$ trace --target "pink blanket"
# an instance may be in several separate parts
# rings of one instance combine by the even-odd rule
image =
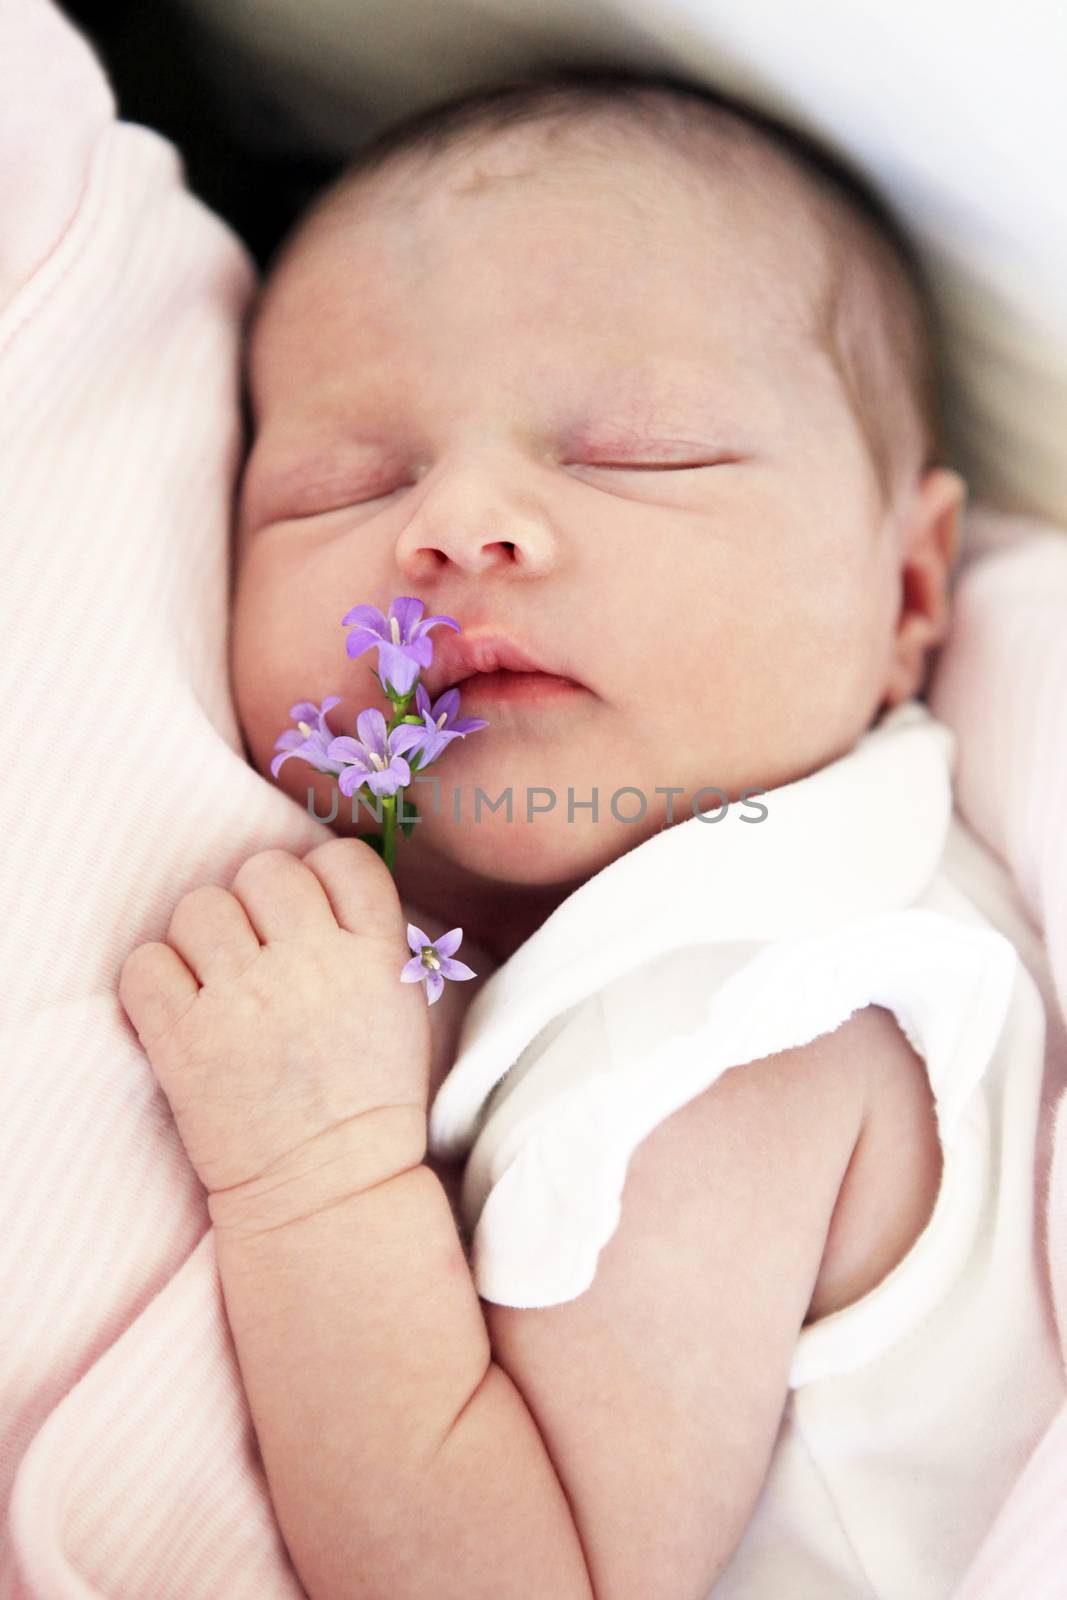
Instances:
[[[239,448],[236,399],[239,322],[254,285],[250,264],[230,233],[184,191],[173,150],[149,131],[115,123],[109,91],[89,50],[46,0],[0,0],[0,533],[8,743],[0,809],[3,983],[0,987],[0,1367],[0,1471],[8,1512],[0,1555],[0,1600],[270,1600],[302,1594],[275,1524],[223,1307],[203,1195],[115,992],[121,963],[133,944],[162,936],[177,898],[196,883],[227,880],[249,853],[274,844],[302,853],[329,833],[246,763],[227,685],[227,512]],[[972,553],[959,581],[955,630],[938,666],[931,705],[960,736],[959,805],[972,826],[1007,861],[1034,922],[1045,931],[1061,1005],[1067,1000],[1067,694],[1067,537],[989,513],[971,518]],[[1054,1600],[1067,1567],[1067,1410],[1038,1447],[957,1600]],[[1067,1103],[1049,1104],[1045,1139],[1055,1137],[1047,1246],[1059,1329],[1067,1330]]]

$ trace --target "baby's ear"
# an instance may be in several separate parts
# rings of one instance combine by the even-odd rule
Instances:
[[[936,467],[922,471],[899,513],[897,535],[900,565],[900,606],[892,652],[890,674],[885,687],[885,704],[894,705],[918,694],[924,682],[928,651],[943,640],[948,630],[950,577],[961,546],[962,516],[968,490],[962,477],[950,468]]]

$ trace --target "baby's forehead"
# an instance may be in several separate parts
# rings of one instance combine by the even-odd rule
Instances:
[[[254,426],[267,396],[274,406],[299,391],[320,396],[350,382],[353,361],[373,347],[383,370],[393,370],[392,340],[407,344],[410,301],[398,300],[391,271],[404,276],[405,257],[389,256],[389,238],[419,242],[404,286],[417,300],[439,281],[437,249],[463,255],[449,246],[484,205],[498,227],[478,233],[478,249],[504,247],[495,282],[513,282],[556,325],[561,304],[584,315],[599,282],[609,288],[589,314],[608,347],[613,317],[642,331],[640,359],[660,357],[646,308],[655,302],[675,306],[674,322],[711,339],[717,351],[724,340],[733,365],[775,383],[784,362],[822,385],[830,369],[859,425],[884,492],[942,449],[936,330],[914,256],[874,195],[830,157],[755,116],[657,92],[642,108],[613,100],[576,115],[533,112],[520,96],[518,120],[507,97],[502,116],[446,125],[410,140],[402,127],[376,154],[374,145],[316,202],[290,235],[258,299],[247,350]],[[462,300],[471,300],[470,277],[485,277],[468,249],[469,275],[432,298],[432,315],[462,327]],[[540,237],[535,212],[555,191],[567,199]],[[598,269],[596,228],[621,243]],[[412,224],[412,214],[438,219],[446,234]],[[346,343],[332,337],[338,323],[356,330]],[[658,258],[658,278],[646,270]]]
[[[731,142],[708,143],[698,129],[673,144],[639,124],[567,124],[545,119],[480,135],[459,147],[399,152],[370,173],[343,174],[295,228],[266,284],[253,334],[271,302],[282,315],[297,317],[314,297],[280,292],[286,279],[306,284],[315,273],[350,258],[374,237],[406,236],[405,218],[417,211],[446,233],[467,228],[470,205],[485,196],[504,199],[511,219],[557,195],[581,213],[584,199],[595,203],[599,217],[637,252],[651,242],[644,236],[649,223],[669,227],[671,216],[689,232],[699,227],[707,282],[714,286],[714,259],[743,262],[763,291],[750,314],[791,321],[810,333],[818,326],[827,274],[827,243],[809,191],[780,155],[763,142],[741,135]],[[566,236],[570,260],[589,243],[579,227]]]

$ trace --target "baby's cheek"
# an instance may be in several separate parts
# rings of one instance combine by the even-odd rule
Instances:
[[[766,708],[760,714],[765,720],[772,715],[775,725],[774,743],[794,754],[801,769],[815,758],[834,754],[846,746],[868,719],[869,706],[887,656],[884,613],[871,589],[848,579],[848,575],[828,573],[793,589],[783,602],[766,639],[755,690]]]
[[[323,661],[322,626],[303,616],[293,585],[287,600],[275,575],[253,550],[237,579],[231,613],[230,668],[235,711],[245,738],[253,752],[257,768],[267,777],[279,734],[293,726],[289,708],[299,700],[320,703],[327,694],[337,692],[344,672],[344,631],[338,626],[331,661]],[[277,782],[292,793],[292,777],[300,778],[299,797],[303,802],[307,780],[314,776],[312,767],[291,761],[282,768]],[[337,731],[343,731],[335,719]]]

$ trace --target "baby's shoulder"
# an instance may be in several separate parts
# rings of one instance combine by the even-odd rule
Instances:
[[[598,1592],[632,1594],[647,1590],[655,1559],[656,1592],[705,1592],[749,1522],[781,1425],[791,1360],[820,1269],[835,1205],[864,1127],[867,1067],[877,1053],[895,1050],[884,1016],[871,1009],[800,1045],[725,1071],[654,1127],[632,1152],[611,1231],[597,1254],[594,1277],[579,1293],[547,1300],[529,1281],[520,1296],[482,1294],[494,1359],[514,1381],[547,1442],[599,1580]],[[521,1246],[528,1231],[532,1193],[527,1185],[507,1214],[495,1214],[487,1258],[503,1263],[509,1241]],[[663,1569],[661,1527],[664,1504],[672,1506],[671,1566]],[[590,1212],[588,1186],[575,1196],[574,1234]],[[568,1200],[568,1189],[552,1170],[552,1200]],[[574,1261],[577,1238],[566,1238],[560,1255]],[[528,1265],[544,1269],[544,1248]]]
[[[661,1174],[672,1164],[677,1171],[704,1159],[710,1119],[747,1117],[753,1162],[767,1170],[764,1131],[788,1122],[795,1138],[818,1146],[819,1171],[797,1151],[797,1174],[806,1169],[806,1184],[831,1183],[826,1199],[826,1230],[804,1326],[856,1302],[877,1286],[911,1249],[931,1217],[942,1177],[942,1159],[936,1107],[925,1061],[915,1052],[890,1009],[870,1004],[852,1013],[840,1026],[803,1044],[726,1071],[703,1093],[661,1124],[637,1151],[631,1168],[654,1162]],[[660,1146],[672,1145],[670,1162],[665,1167]]]
[[[941,1183],[943,1164],[935,1101],[924,1059],[912,1048],[891,1011],[873,1004],[854,1014],[846,1025],[848,1050],[860,1053],[865,1084],[865,1105],[861,1130],[840,1188],[830,1224],[819,1274],[804,1325],[851,1305],[875,1288],[911,1249],[931,1218]]]

